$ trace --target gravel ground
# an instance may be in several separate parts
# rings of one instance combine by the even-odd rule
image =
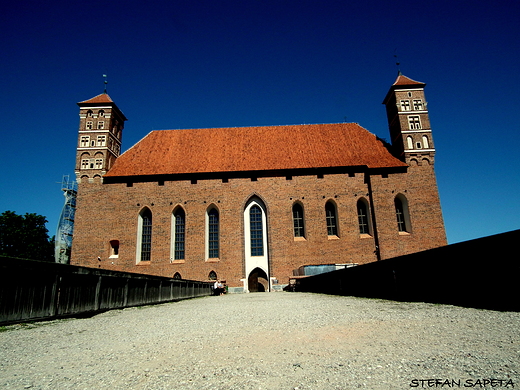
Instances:
[[[447,388],[520,388],[520,313],[491,311],[421,303],[409,303],[314,294],[280,292],[232,295],[200,298],[174,303],[112,311],[86,318],[7,326],[0,329],[0,389],[160,389],[328,389],[374,389]],[[496,382],[485,382],[491,378]]]

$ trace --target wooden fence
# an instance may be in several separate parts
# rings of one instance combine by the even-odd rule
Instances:
[[[206,282],[174,279],[90,268],[20,259],[0,257],[0,324],[4,324],[36,320],[93,314],[105,310],[168,302],[191,298],[212,295],[211,284]]]

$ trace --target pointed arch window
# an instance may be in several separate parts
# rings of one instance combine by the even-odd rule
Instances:
[[[184,209],[180,208],[174,213],[173,219],[174,225],[174,260],[185,260],[185,225],[186,221]]]
[[[211,271],[208,276],[208,280],[217,280],[217,275],[215,271]]]
[[[303,212],[303,208],[301,204],[297,203],[295,203],[292,209],[293,219],[294,237],[300,237],[305,238],[304,219]]]
[[[250,238],[251,252],[251,256],[263,256],[263,235],[262,212],[258,205],[255,205],[250,208]]]
[[[215,208],[211,208],[207,214],[207,232],[208,258],[216,259],[219,258],[219,211]]]
[[[151,211],[147,207],[140,213],[139,224],[139,234],[138,257],[139,261],[151,261],[152,237],[152,215]]]
[[[328,236],[338,236],[337,219],[337,215],[336,208],[335,204],[331,201],[330,201],[326,203],[325,208],[326,218],[327,232]]]
[[[358,220],[359,230],[360,234],[370,234],[371,230],[369,214],[369,209],[368,204],[366,200],[362,198],[358,200],[357,204]]]
[[[406,197],[400,194],[395,197],[394,201],[398,231],[401,233],[410,233],[410,220],[409,216],[408,203]]]

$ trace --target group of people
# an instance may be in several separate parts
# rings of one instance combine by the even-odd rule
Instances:
[[[214,295],[219,295],[221,296],[225,294],[226,292],[225,286],[220,280],[216,280],[213,286]]]

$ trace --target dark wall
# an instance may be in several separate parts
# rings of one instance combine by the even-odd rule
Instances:
[[[434,249],[389,259],[378,262],[301,279],[296,286],[296,291],[310,292],[378,298],[407,301],[418,301],[449,304],[498,310],[520,311],[520,254],[515,246],[520,240],[520,229],[510,232],[446,246]]]
[[[188,280],[181,280],[68,265],[2,257],[0,261],[0,324],[78,315],[92,314],[103,310],[166,302],[212,294],[210,283]]]

